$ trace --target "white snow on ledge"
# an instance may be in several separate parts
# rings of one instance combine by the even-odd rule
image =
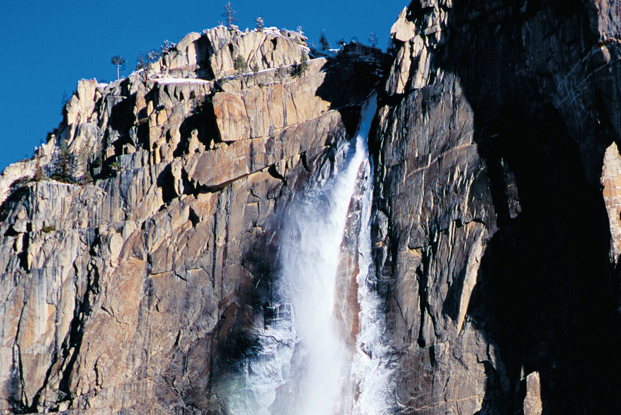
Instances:
[[[212,82],[207,80],[201,79],[178,78],[173,78],[167,77],[169,78],[153,78],[149,80],[151,80],[159,83],[170,84],[184,84],[188,83],[197,84],[209,84]]]

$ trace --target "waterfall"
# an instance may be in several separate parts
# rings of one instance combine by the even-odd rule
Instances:
[[[358,140],[363,141],[366,160],[365,167],[365,180],[362,197],[361,208],[361,225],[358,237],[358,255],[360,271],[356,278],[358,291],[357,296],[360,306],[359,319],[359,332],[356,338],[356,346],[352,366],[352,377],[357,383],[358,394],[352,409],[352,415],[387,415],[395,405],[394,382],[392,375],[395,365],[385,322],[384,301],[376,291],[377,279],[372,258],[371,226],[372,214],[373,180],[371,164],[368,155],[367,137],[370,126],[363,123],[367,136],[362,140],[359,133]],[[365,121],[370,124],[371,118]]]
[[[367,138],[377,106],[374,95],[363,109],[357,136],[342,149],[346,155],[341,167],[337,166],[330,178],[305,191],[300,198],[293,202],[285,216],[280,248],[280,271],[270,313],[270,321],[259,333],[261,350],[245,364],[243,379],[229,384],[227,412],[236,415],[372,415],[387,413],[391,401],[390,350],[385,342],[382,303],[374,292],[370,232],[372,192],[372,172],[368,153]]]
[[[338,171],[323,187],[307,193],[302,201],[287,219],[285,240],[283,246],[283,276],[286,293],[292,304],[299,343],[297,347],[301,360],[293,372],[296,398],[289,403],[291,413],[299,415],[330,415],[341,411],[352,397],[348,396],[347,383],[352,379],[348,370],[351,365],[352,356],[345,339],[348,334],[341,331],[335,315],[337,274],[348,211],[363,165],[368,165],[367,137],[371,121],[376,109],[375,100],[371,100],[362,115],[362,120],[356,140],[342,171]]]

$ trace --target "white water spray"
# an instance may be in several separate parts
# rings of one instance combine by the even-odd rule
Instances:
[[[371,229],[371,214],[373,182],[370,165],[365,166],[367,173],[362,202],[361,226],[359,236],[359,264],[360,272],[357,276],[360,326],[360,330],[356,339],[356,348],[352,368],[352,377],[357,380],[359,393],[352,409],[352,415],[386,415],[393,412],[389,411],[394,405],[394,380],[392,376],[394,368],[393,354],[389,344],[388,336],[385,322],[384,301],[374,289],[376,283],[372,258]]]
[[[376,415],[388,413],[392,392],[389,363],[390,351],[384,340],[385,328],[381,301],[372,289],[372,268],[370,230],[372,191],[372,175],[368,155],[367,138],[377,106],[374,95],[363,110],[361,122],[355,143],[348,143],[344,150],[347,155],[342,171],[336,171],[323,185],[307,191],[301,200],[295,201],[287,213],[281,247],[281,272],[275,307],[283,313],[260,333],[261,351],[244,366],[244,379],[229,386],[228,412],[237,415],[261,414],[270,415]],[[357,240],[356,267],[357,303],[352,313],[357,315],[356,332],[339,320],[337,306],[339,267],[342,261],[342,245],[351,204],[357,190],[361,203],[359,234],[354,236]]]
[[[375,99],[362,114],[362,122],[356,139],[355,148],[348,159],[344,170],[336,173],[321,189],[309,192],[300,206],[296,206],[288,219],[283,260],[283,276],[287,294],[292,304],[299,341],[298,352],[301,356],[301,368],[294,371],[297,398],[288,410],[298,415],[330,415],[344,411],[352,397],[344,395],[351,378],[349,370],[351,366],[352,355],[345,342],[347,334],[341,332],[335,314],[337,274],[348,210],[355,190],[361,167],[368,159],[366,142],[371,120],[376,111]]]

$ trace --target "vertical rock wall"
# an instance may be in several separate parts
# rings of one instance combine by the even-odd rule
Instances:
[[[615,266],[618,241],[610,246],[611,234],[600,181],[606,148],[619,139],[619,7],[616,2],[486,1],[414,0],[391,29],[396,46],[394,62],[386,83],[375,143],[378,159],[376,189],[376,262],[384,279],[395,348],[401,356],[397,396],[400,412],[415,414],[458,413],[618,413],[619,362],[619,282]],[[616,225],[616,191],[613,187],[615,158],[609,155],[603,180],[611,224]]]

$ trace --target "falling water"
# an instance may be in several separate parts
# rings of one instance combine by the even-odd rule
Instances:
[[[395,404],[394,379],[392,375],[395,366],[394,355],[390,346],[385,321],[385,301],[376,290],[378,282],[372,258],[371,227],[372,213],[373,181],[371,164],[368,155],[367,137],[370,126],[363,123],[367,135],[363,137],[358,136],[358,140],[363,142],[364,147],[365,161],[364,166],[365,172],[361,208],[361,225],[358,237],[358,258],[360,271],[356,278],[358,293],[360,328],[356,338],[356,346],[352,364],[352,377],[357,383],[358,394],[355,400],[351,415],[388,415]],[[365,122],[370,125],[371,118]]]
[[[362,116],[362,121],[356,141],[343,171],[338,172],[322,188],[308,193],[301,204],[297,206],[288,219],[283,259],[283,274],[286,291],[293,307],[299,343],[297,348],[301,361],[294,370],[296,399],[290,403],[292,413],[299,415],[328,415],[341,412],[351,397],[345,394],[350,377],[349,369],[352,358],[345,341],[346,333],[342,333],[335,315],[336,291],[336,280],[348,211],[356,186],[362,165],[367,161],[366,138],[375,109],[374,99]]]
[[[337,167],[330,179],[305,192],[302,198],[294,202],[286,215],[281,246],[281,269],[272,309],[273,319],[260,333],[261,351],[244,366],[243,382],[236,381],[229,389],[228,412],[232,414],[299,415],[377,415],[387,413],[391,397],[390,351],[385,342],[382,303],[374,291],[372,266],[370,233],[372,186],[371,166],[368,156],[367,137],[376,108],[376,99],[372,97],[364,110],[355,143],[348,143],[344,151],[347,156],[340,171]],[[352,253],[356,261],[354,290],[358,293],[352,305],[340,303],[337,288],[342,285],[343,256],[348,247],[343,246],[346,229],[359,230],[353,237],[358,247]],[[356,315],[356,324],[345,325],[340,314],[341,307],[354,307],[349,313]],[[351,225],[354,201],[360,222],[357,227]]]

